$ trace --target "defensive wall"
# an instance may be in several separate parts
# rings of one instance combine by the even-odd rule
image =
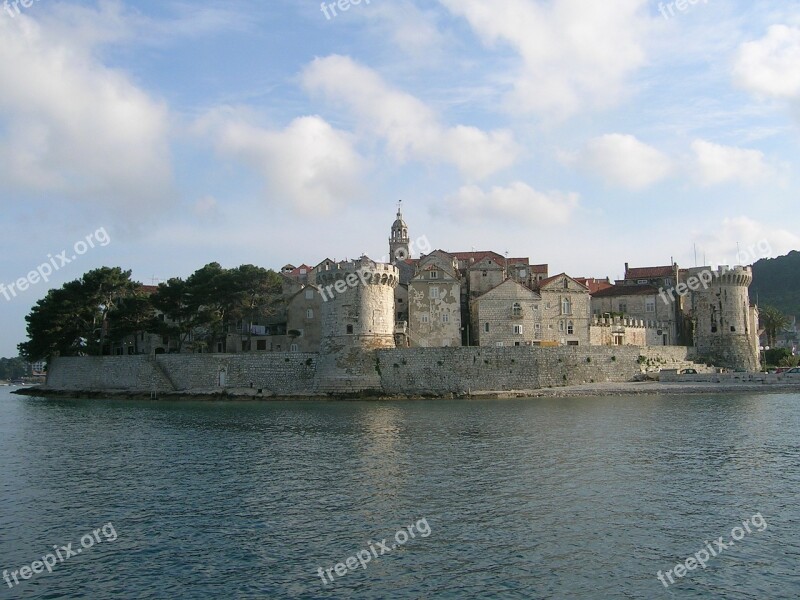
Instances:
[[[678,369],[691,366],[692,349],[681,347],[569,347],[542,348],[522,346],[388,349],[368,351],[349,349],[338,354],[294,353],[260,353],[56,358],[49,365],[46,389],[59,392],[160,394],[181,393],[211,394],[227,390],[233,392],[249,389],[264,396],[336,396],[359,395],[392,396],[433,396],[484,392],[523,391],[585,383],[628,381],[647,370]]]

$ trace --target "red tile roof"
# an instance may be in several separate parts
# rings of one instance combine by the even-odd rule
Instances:
[[[673,276],[675,271],[675,266],[659,266],[656,267],[626,268],[625,279],[645,279]]]
[[[608,279],[600,279],[592,278],[576,277],[575,280],[580,283],[589,288],[590,294],[595,295],[598,291],[606,289],[613,287],[613,286]]]

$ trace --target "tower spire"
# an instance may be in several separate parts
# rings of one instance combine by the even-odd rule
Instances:
[[[407,225],[403,219],[402,214],[402,200],[398,200],[397,217],[391,228],[391,233],[389,241],[390,245],[390,262],[405,261],[410,255],[410,243]]]

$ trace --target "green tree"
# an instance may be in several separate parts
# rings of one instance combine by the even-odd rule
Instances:
[[[147,295],[138,290],[129,296],[124,297],[119,300],[110,322],[108,338],[112,342],[121,342],[126,338],[132,335],[134,342],[134,353],[139,354],[139,340],[142,333],[156,330],[160,323],[156,317],[153,304]]]
[[[118,267],[112,268],[104,267],[86,273],[81,279],[66,283],[61,288],[50,290],[46,296],[35,305],[26,317],[28,340],[19,346],[21,356],[31,362],[56,356],[102,355],[107,349],[106,337],[109,327],[109,320],[121,299],[131,294],[138,285],[130,281],[130,271],[124,271]]]
[[[778,334],[790,324],[790,319],[784,315],[777,309],[771,306],[759,307],[759,322],[760,326],[764,331],[767,338],[767,342],[769,346],[775,347]]]
[[[0,380],[14,380],[31,375],[31,370],[28,362],[21,358],[17,357],[18,358],[0,358]]]

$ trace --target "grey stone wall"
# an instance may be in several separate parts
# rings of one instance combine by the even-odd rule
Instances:
[[[259,388],[276,395],[344,395],[361,393],[395,395],[434,395],[454,393],[518,391],[594,382],[627,381],[645,369],[680,368],[689,365],[689,349],[677,347],[645,348],[632,346],[616,347],[577,346],[548,348],[522,347],[465,347],[388,349],[369,351],[349,348],[335,354],[269,353],[57,358],[51,362],[46,386],[54,390],[159,392],[186,391],[205,393],[226,389]]]

